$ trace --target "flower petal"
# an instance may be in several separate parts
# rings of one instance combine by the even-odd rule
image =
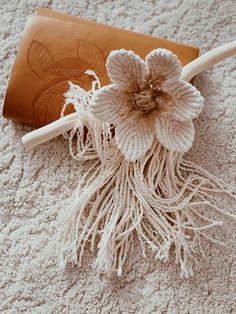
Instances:
[[[148,67],[149,74],[151,78],[154,82],[157,81],[157,84],[160,79],[164,79],[164,84],[166,84],[170,81],[177,81],[180,77],[182,70],[182,66],[177,56],[170,51],[162,48],[158,48],[149,53],[146,57],[146,60]]]
[[[116,125],[120,123],[121,119],[120,115],[121,109],[125,110],[124,109],[129,106],[129,101],[128,96],[121,92],[119,90],[114,84],[112,84],[103,87],[96,91],[92,98],[91,107],[91,111],[97,119]]]
[[[146,63],[137,55],[133,52],[122,49],[120,50],[115,50],[111,52],[107,59],[106,65],[108,74],[112,82],[123,88],[127,89],[131,89],[133,91],[143,87],[146,74]]]
[[[192,121],[186,121],[182,122],[171,119],[167,117],[160,117],[156,118],[155,124],[156,136],[159,141],[163,146],[169,150],[173,150],[177,151],[184,152],[190,149],[192,145],[194,138],[194,127]]]
[[[172,114],[173,114],[173,118],[179,121],[184,121],[191,120],[197,117],[201,112],[204,106],[204,99],[203,97],[197,89],[191,84],[187,82],[180,80],[176,85],[172,87],[172,89],[171,93],[175,101],[175,106],[174,106]]]
[[[139,120],[130,118],[130,119],[123,120],[123,122],[116,127],[115,132],[115,137],[117,145],[126,159],[130,161],[134,161],[138,159],[144,155],[148,150],[151,146],[153,140],[153,136],[151,130],[142,118]]]

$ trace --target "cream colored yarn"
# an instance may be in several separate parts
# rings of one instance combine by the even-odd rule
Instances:
[[[135,161],[144,155],[150,148],[155,137],[167,150],[186,152],[192,145],[194,138],[194,128],[192,120],[198,116],[203,108],[204,100],[200,93],[193,85],[180,79],[182,68],[181,64],[176,55],[165,49],[156,49],[148,54],[145,61],[131,51],[121,50],[112,51],[107,60],[107,72],[113,84],[101,88],[94,94],[91,107],[92,112],[96,118],[114,125],[115,127],[115,137],[117,145],[127,160]]]
[[[70,88],[66,95],[65,107],[69,104],[73,104],[78,115],[76,124],[69,134],[70,152],[73,157],[80,160],[93,160],[92,164],[79,183],[73,203],[59,233],[59,249],[60,263],[63,268],[68,264],[81,265],[86,247],[98,253],[93,264],[99,271],[110,275],[114,273],[121,275],[127,256],[132,249],[134,238],[138,238],[144,258],[148,248],[155,252],[156,258],[166,262],[171,254],[175,254],[175,261],[180,267],[180,277],[191,277],[198,264],[198,254],[204,255],[202,244],[202,238],[214,241],[207,233],[208,229],[222,224],[221,220],[212,219],[211,211],[232,217],[236,217],[217,205],[215,198],[218,193],[226,193],[236,199],[235,189],[193,163],[184,160],[183,153],[191,147],[194,137],[192,121],[201,111],[203,106],[203,99],[199,92],[190,84],[180,79],[181,67],[177,57],[167,50],[157,49],[148,55],[145,62],[132,52],[123,50],[111,52],[107,62],[107,69],[113,84],[103,87],[99,87],[99,81],[94,72],[89,72],[95,79],[90,92],[70,83]],[[115,131],[115,138],[110,125],[113,124]]]

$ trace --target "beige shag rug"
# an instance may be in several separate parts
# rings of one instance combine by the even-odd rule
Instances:
[[[88,252],[82,268],[61,272],[58,267],[55,246],[61,218],[68,207],[83,170],[69,155],[66,140],[60,137],[26,153],[21,146],[20,137],[32,128],[1,118],[0,153],[0,312],[8,314],[19,313],[138,313],[206,313],[213,314],[236,313],[236,221],[226,218],[224,227],[214,230],[215,238],[231,245],[224,246],[205,242],[205,258],[199,258],[201,265],[194,278],[180,280],[178,268],[171,261],[167,264],[156,261],[151,253],[145,260],[141,257],[138,244],[130,254],[122,278],[108,278],[99,274],[90,267],[94,257]],[[236,0],[145,0],[121,0],[117,1],[107,0],[0,0],[0,95],[2,103],[10,72],[16,53],[21,34],[28,15],[40,6],[47,7],[129,29],[196,45],[202,48],[202,52],[236,38]],[[205,109],[195,123],[197,132],[194,147],[188,155],[189,159],[199,164],[230,183],[235,184],[236,172],[236,59],[231,58],[195,79],[195,83],[205,98]],[[232,212],[236,212],[236,206],[222,195],[222,204]]]

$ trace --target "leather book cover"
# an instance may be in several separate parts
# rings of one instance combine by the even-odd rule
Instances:
[[[152,50],[159,47],[169,49],[178,56],[184,66],[198,56],[199,52],[198,48],[151,36],[125,30],[87,20],[74,16],[70,16],[42,8],[37,10],[27,21],[23,34],[11,75],[3,109],[3,116],[21,122],[37,126],[43,126],[59,118],[64,101],[64,94],[68,89],[68,80],[85,88],[90,88],[91,77],[85,74],[86,69],[95,71],[101,81],[102,85],[109,84],[109,80],[105,67],[106,59],[111,50],[122,48],[132,50],[143,58]]]

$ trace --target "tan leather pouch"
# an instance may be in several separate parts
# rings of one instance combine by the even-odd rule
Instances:
[[[106,59],[111,50],[123,48],[133,50],[143,58],[152,50],[159,47],[168,49],[177,54],[183,65],[187,64],[198,56],[199,48],[181,44],[171,41],[125,30],[83,19],[73,16],[69,16],[46,9],[38,9],[34,15],[30,16],[26,24],[11,75],[9,85],[6,94],[3,110],[3,116],[17,121],[26,123],[31,125],[42,126],[51,122],[59,118],[64,99],[64,94],[68,88],[68,81],[79,84],[85,88],[89,88],[91,83],[91,77],[83,73],[89,69],[95,71],[99,77],[103,85],[109,84],[109,79],[106,72],[105,65]]]

